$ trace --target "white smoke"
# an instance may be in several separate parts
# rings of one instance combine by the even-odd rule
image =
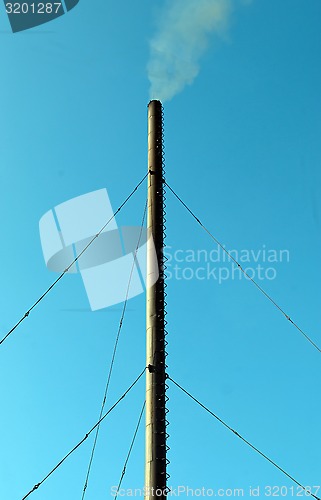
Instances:
[[[148,77],[151,83],[150,95],[152,99],[169,100],[183,89],[187,84],[191,84],[199,73],[199,61],[207,47],[210,33],[214,32],[219,35],[223,35],[228,25],[232,8],[231,0],[167,0],[164,14],[159,24],[158,32],[151,41],[150,46],[151,52],[148,67]]]

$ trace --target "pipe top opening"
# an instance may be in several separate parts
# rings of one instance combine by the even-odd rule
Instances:
[[[154,106],[160,107],[162,108],[163,106],[161,101],[159,100],[151,100],[148,105],[148,107],[151,105],[156,105]]]

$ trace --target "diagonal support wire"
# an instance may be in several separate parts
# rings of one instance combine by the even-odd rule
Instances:
[[[248,273],[243,269],[241,265],[233,256],[208,229],[204,226],[200,220],[187,205],[172,188],[171,188],[164,179],[164,183],[176,198],[185,208],[196,221],[202,228],[210,237],[225,253],[237,266],[242,273],[253,283],[256,287],[284,316],[302,335],[317,351],[321,353],[321,348],[304,332],[278,304]]]
[[[137,435],[146,405],[146,401],[145,400],[141,410],[136,428],[133,437],[124,465],[118,485],[116,493],[115,498],[117,498],[127,469],[127,467],[132,451]]]
[[[138,189],[143,182],[144,182],[148,175],[148,172],[143,178],[136,186],[116,211],[112,217],[108,220],[100,230],[89,242],[84,248],[74,259],[62,273],[58,277],[47,289],[33,304],[14,326],[10,329],[7,333],[0,341],[1,346],[5,341],[18,327],[30,314],[34,308],[38,305],[66,274],[69,270],[79,259],[93,243],[100,235],[108,225],[115,217],[121,210]]]
[[[131,269],[124,303],[116,337],[111,361],[104,393],[104,395],[101,407],[99,418],[100,419],[103,413],[106,402],[108,390],[110,385],[110,382],[115,360],[117,349],[122,328],[127,306],[129,294],[133,273],[135,266],[137,253],[140,246],[141,239],[146,216],[147,208],[147,201],[146,201],[139,235],[134,255],[133,263]],[[89,462],[82,494],[82,500],[84,500],[86,493],[87,488],[95,452],[97,444],[100,427],[98,424],[96,431]]]
[[[96,423],[86,434],[83,439],[78,442],[72,449],[72,450],[65,455],[63,459],[62,458],[54,468],[38,483],[21,499],[26,500],[29,496],[37,490],[66,460],[70,456],[87,440],[89,436],[102,422],[118,405],[122,401],[138,382],[142,377],[147,369],[145,368],[134,381],[122,395]]]
[[[269,462],[276,468],[280,471],[292,481],[304,490],[306,496],[311,496],[317,500],[321,500],[321,499],[312,493],[308,488],[304,486],[296,479],[282,468],[274,461],[256,447],[250,442],[242,436],[235,430],[213,412],[179,384],[175,380],[168,376],[168,380],[170,381],[183,392],[191,399],[195,402],[203,409],[218,421],[225,427],[262,457]]]

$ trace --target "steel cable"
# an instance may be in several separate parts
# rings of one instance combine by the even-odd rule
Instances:
[[[240,270],[257,288],[285,317],[309,342],[317,351],[321,353],[321,349],[291,318],[277,303],[251,276],[244,270],[240,264],[231,254],[209,230],[204,226],[200,220],[171,187],[167,183],[164,179],[165,184],[172,193],[177,199],[181,203],[197,222],[213,240],[237,266]]]
[[[106,384],[100,413],[99,418],[100,419],[103,413],[106,402],[109,387],[117,349],[127,306],[130,287],[135,266],[136,258],[138,250],[140,245],[142,234],[143,229],[146,216],[147,206],[147,201],[146,201],[138,240],[134,254],[133,262],[130,273],[129,280],[127,287],[125,299],[120,320],[116,337],[112,356]],[[82,500],[84,500],[87,488],[95,451],[99,434],[100,424],[97,427],[93,445],[88,467],[82,495]]]
[[[196,403],[224,426],[235,435],[256,452],[269,462],[276,468],[280,471],[292,481],[304,490],[306,495],[310,495],[317,500],[321,500],[320,498],[315,495],[311,492],[292,476],[266,455],[231,427],[207,407],[203,404],[195,397],[174,380],[169,376],[166,378],[175,384],[177,387]]]
[[[4,342],[16,329],[29,315],[30,313],[44,298],[55,286],[64,276],[69,270],[73,266],[92,244],[100,235],[108,225],[122,209],[137,190],[147,177],[148,172],[143,178],[136,186],[116,211],[113,216],[109,219],[96,235],[95,235],[78,255],[74,259],[69,265],[58,277],[47,289],[34,303],[20,319],[7,333],[0,342],[1,346]]]
[[[86,434],[82,440],[78,442],[78,444],[73,447],[71,451],[66,454],[63,459],[59,461],[57,465],[38,483],[21,499],[24,500],[27,498],[43,484],[64,462],[71,455],[86,441],[89,436],[101,423],[118,405],[126,396],[137,383],[146,371],[146,367],[144,369],[140,374],[129,387],[115,403],[109,409],[99,420]]]
[[[117,497],[121,487],[122,482],[126,472],[129,459],[134,445],[143,415],[145,408],[146,402],[145,400],[141,410],[138,421],[131,443],[126,459],[124,465],[119,482],[118,484],[116,493],[115,498]]]

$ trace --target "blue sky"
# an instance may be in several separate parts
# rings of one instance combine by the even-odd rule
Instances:
[[[224,35],[212,34],[200,62],[200,73],[193,83],[164,105],[167,181],[227,249],[258,251],[263,248],[289,251],[289,261],[273,263],[276,279],[259,282],[316,343],[321,344],[320,326],[321,236],[320,168],[321,6],[319,0],[257,0],[244,4],[235,1]],[[158,19],[167,2],[141,0],[138,4],[125,0],[80,1],[75,9],[55,21],[29,31],[12,34],[3,6],[0,10],[1,96],[0,130],[2,255],[0,332],[4,335],[57,276],[45,269],[37,226],[43,214],[61,202],[106,186],[115,210],[146,172],[149,42],[158,30]],[[220,285],[216,279],[196,280],[196,269],[208,265],[202,261],[177,263],[192,270],[193,279],[168,279],[168,373],[256,446],[305,485],[320,485],[320,355],[247,280],[228,279]],[[86,433],[97,420],[122,305],[91,313],[80,276],[66,276],[1,347],[1,407],[0,500],[20,500]],[[296,486],[171,385],[169,392],[170,485],[197,488],[244,488],[244,498],[249,498],[249,488],[260,486],[263,498],[266,486]],[[103,424],[86,497],[96,500],[110,497],[110,486],[117,485],[144,397],[143,380]],[[145,297],[141,295],[129,301],[109,394],[107,408],[120,396],[145,365]],[[91,447],[89,440],[30,498],[50,500],[80,499]],[[168,192],[167,197],[167,246],[175,265],[175,251],[202,250],[208,255],[215,245]],[[139,489],[144,483],[144,438],[142,425],[122,487]],[[117,218],[118,225],[140,225],[147,193],[143,185]],[[209,266],[232,269],[230,264],[209,262]]]

